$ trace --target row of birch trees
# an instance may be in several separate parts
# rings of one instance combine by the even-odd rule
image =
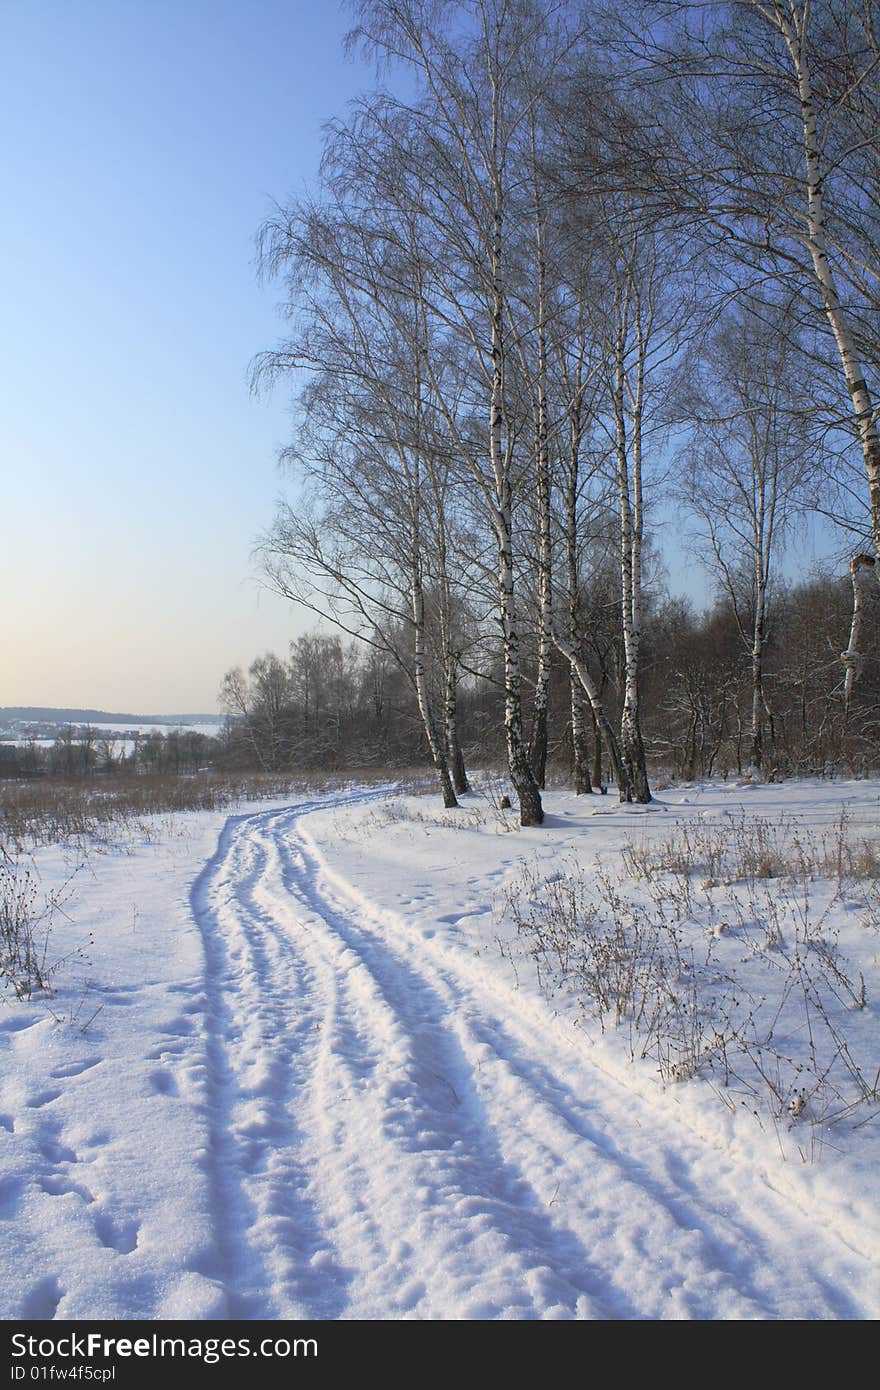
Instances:
[[[446,806],[468,788],[459,717],[460,684],[478,674],[499,682],[508,770],[524,825],[540,824],[551,728],[550,676],[562,659],[568,672],[568,723],[577,791],[595,786],[597,744],[624,800],[651,800],[640,707],[643,615],[653,562],[649,523],[675,498],[687,507],[722,591],[729,595],[752,672],[751,765],[762,768],[768,707],[763,685],[768,603],[782,542],[808,508],[823,510],[852,533],[854,603],[850,635],[841,634],[841,700],[849,701],[858,669],[863,587],[880,544],[880,458],[876,414],[878,272],[877,11],[868,0],[578,5],[552,0],[358,0],[350,42],[376,59],[380,85],[329,126],[318,192],[277,209],[259,234],[261,272],[284,285],[285,337],[255,363],[255,383],[294,382],[298,426],[286,453],[297,487],[261,543],[262,570],[276,590],[327,617],[395,664],[411,688]],[[587,641],[597,580],[612,556],[622,653],[621,698],[610,706]]]

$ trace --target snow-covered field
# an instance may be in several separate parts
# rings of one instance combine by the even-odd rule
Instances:
[[[62,957],[51,994],[0,1005],[0,1314],[7,1318],[874,1318],[880,1313],[879,1106],[866,1099],[880,1061],[880,949],[875,882],[839,862],[842,838],[867,873],[880,832],[880,784],[859,782],[669,789],[648,813],[620,809],[612,799],[549,792],[545,828],[521,831],[490,794],[473,793],[459,812],[443,812],[436,799],[355,788],[304,801],[161,819],[144,843],[90,856],[75,875],[67,919],[56,916],[49,954]],[[584,989],[593,957],[551,943],[546,884],[577,885],[603,951],[628,922],[655,953],[666,1010],[663,1030],[642,995],[642,1027],[597,1014]],[[754,844],[800,857],[806,887],[725,861],[718,846]],[[65,880],[80,861],[73,847],[37,851],[42,893]],[[650,934],[674,915],[675,977]],[[702,1024],[686,1004],[704,994]]]

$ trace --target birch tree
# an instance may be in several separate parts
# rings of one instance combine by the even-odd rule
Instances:
[[[641,34],[631,27],[626,43],[639,49],[651,87],[664,93],[663,112],[637,160],[641,178],[651,166],[652,197],[690,212],[725,263],[724,288],[736,292],[773,282],[822,325],[835,349],[837,378],[846,404],[846,427],[860,458],[875,556],[880,555],[880,436],[878,432],[877,306],[880,287],[880,203],[877,192],[880,163],[880,48],[874,0],[691,0],[687,3],[651,3],[641,8]],[[852,631],[845,659],[848,676],[855,666]],[[845,422],[832,405],[829,416],[837,426]]]
[[[765,725],[772,716],[765,689],[765,661],[770,587],[785,538],[813,497],[819,481],[819,464],[797,392],[802,379],[780,319],[785,310],[768,303],[730,314],[707,341],[696,387],[692,394],[694,444],[687,459],[685,500],[699,517],[710,562],[730,602],[741,639],[749,653],[751,669],[751,702],[750,765],[759,772],[765,763]]]
[[[410,152],[429,172],[432,188],[422,207],[435,224],[442,247],[443,286],[434,307],[471,352],[475,388],[474,411],[481,395],[485,421],[484,452],[465,448],[462,455],[487,514],[495,541],[498,618],[504,657],[505,731],[509,775],[518,796],[522,824],[535,825],[543,820],[541,797],[524,738],[521,657],[521,616],[516,588],[522,560],[517,552],[515,510],[518,457],[517,422],[509,391],[512,354],[510,311],[514,246],[522,217],[518,160],[534,100],[552,83],[561,50],[548,38],[551,17],[566,7],[533,4],[526,0],[474,0],[470,3],[418,3],[414,0],[364,0],[355,6],[360,22],[356,37],[378,54],[406,63],[421,79],[421,96],[413,102],[389,101],[400,126],[402,116],[413,133]],[[532,71],[531,90],[523,91],[522,72]]]
[[[876,361],[873,376],[859,348],[857,329],[839,282],[841,277],[861,287],[869,285],[869,300],[877,302],[880,285],[880,263],[869,238],[867,259],[853,252],[853,230],[857,249],[865,246],[865,213],[870,217],[875,235],[878,230],[876,180],[880,168],[876,123],[866,140],[842,151],[834,127],[838,112],[864,114],[865,105],[876,122],[880,107],[876,99],[879,54],[874,5],[842,5],[833,19],[826,13],[824,26],[814,15],[824,9],[808,0],[738,0],[749,4],[782,39],[797,91],[804,168],[805,242],[822,306],[836,344],[851,403],[854,430],[862,455],[867,479],[875,560],[880,557],[880,435],[878,431]],[[826,188],[834,182],[836,158],[846,173],[867,147],[870,152],[869,181],[858,190],[868,195],[869,207],[859,195],[854,199],[856,218],[837,235],[827,207]],[[874,570],[859,554],[852,563],[853,609],[848,645],[842,656],[845,668],[845,709],[849,710],[854,680],[860,668],[858,647],[863,614],[863,577]],[[823,83],[821,70],[829,61],[845,74],[843,90],[834,91],[834,83]],[[816,46],[817,29],[821,39],[838,43],[831,52]],[[825,102],[818,94],[825,85]]]
[[[317,511],[310,517],[289,506],[283,507],[262,546],[264,572],[276,590],[332,617],[339,625],[392,654],[409,673],[446,807],[457,805],[443,732],[430,696],[427,667],[426,534],[427,486],[433,442],[424,365],[428,348],[424,304],[424,269],[411,243],[402,257],[383,215],[376,221],[364,215],[354,220],[342,209],[334,216],[317,209],[296,209],[275,219],[264,231],[264,256],[270,270],[285,269],[290,287],[311,286],[302,334],[259,361],[257,372],[272,377],[291,368],[309,368],[313,375],[300,394],[304,418],[296,454],[301,472],[312,480]],[[403,618],[411,641],[403,651],[396,637]]]
[[[601,786],[601,756],[594,747],[592,778],[588,718],[597,742],[601,737],[600,728],[610,727],[597,689],[591,700],[570,654],[582,655],[583,554],[595,535],[595,517],[606,518],[604,500],[590,492],[600,473],[600,458],[595,448],[590,448],[599,376],[599,360],[590,315],[587,288],[589,273],[583,255],[574,260],[568,293],[562,288],[550,328],[551,375],[556,379],[562,422],[558,451],[559,524],[561,535],[565,621],[563,635],[568,651],[570,723],[575,794],[591,793],[594,776],[597,789]]]
[[[636,200],[625,194],[609,194],[603,200],[603,237],[605,244],[606,290],[597,300],[595,313],[602,343],[607,404],[602,413],[610,443],[612,476],[617,508],[621,623],[623,643],[623,695],[620,722],[620,754],[626,771],[627,797],[643,804],[651,800],[640,715],[640,678],[646,526],[646,493],[649,479],[655,488],[660,480],[656,457],[646,460],[646,445],[657,452],[664,420],[657,410],[671,364],[689,327],[689,296],[686,276],[681,267],[681,242],[670,232],[658,227]]]
[[[554,615],[554,492],[566,452],[570,465],[572,443],[580,449],[584,412],[584,391],[591,374],[585,367],[570,369],[558,352],[552,364],[551,336],[559,345],[562,319],[571,301],[571,281],[563,287],[567,232],[561,212],[559,165],[565,154],[557,129],[560,110],[571,107],[567,94],[587,39],[586,31],[567,21],[564,6],[556,6],[559,16],[542,37],[541,63],[529,49],[522,49],[519,78],[524,100],[523,135],[517,146],[523,211],[519,269],[510,303],[515,345],[531,419],[535,540],[537,654],[530,748],[531,765],[540,787],[545,785]],[[573,739],[581,747],[581,710],[573,707]],[[582,332],[577,343],[582,348],[587,340]]]
[[[549,395],[551,401],[554,485],[556,497],[554,529],[558,536],[554,590],[560,601],[553,613],[552,639],[568,663],[570,723],[575,791],[580,795],[602,786],[601,744],[605,743],[610,767],[621,770],[622,761],[599,681],[592,678],[584,640],[586,614],[592,605],[596,545],[604,546],[613,527],[613,511],[598,424],[601,412],[606,355],[596,303],[598,285],[607,284],[606,245],[579,199],[574,208],[558,176],[555,185],[553,275],[547,298],[546,324]],[[565,144],[557,140],[550,145],[558,167]],[[557,119],[566,125],[566,103],[557,104]]]
[[[624,652],[624,693],[621,717],[621,748],[631,794],[638,803],[651,801],[642,735],[639,702],[639,664],[641,641],[642,552],[644,539],[643,432],[645,404],[645,380],[654,314],[654,263],[643,244],[636,213],[627,208],[622,219],[609,224],[613,292],[609,347],[611,373],[609,382],[614,428],[614,470],[620,523],[619,546],[621,610]]]
[[[847,111],[858,93],[865,99],[877,83],[878,51],[875,26],[877,17],[872,4],[841,6],[836,17],[850,22],[845,26],[833,22],[829,8],[809,0],[737,0],[749,5],[781,39],[796,89],[803,159],[802,192],[803,239],[824,312],[835,340],[851,403],[855,432],[862,453],[870,497],[872,530],[875,552],[880,556],[880,439],[875,398],[876,386],[869,385],[869,369],[859,350],[857,332],[839,284],[841,266],[845,280],[852,255],[847,237],[836,230],[827,206],[826,189],[834,186],[838,158],[845,178],[848,164],[858,157],[858,149],[841,150],[833,132],[838,109]],[[843,93],[837,93],[823,81],[822,69],[830,62],[843,66],[846,59],[855,61],[855,69],[847,74]],[[853,23],[859,31],[856,41],[829,53],[815,42],[852,32]],[[860,273],[870,276],[876,294],[878,267],[875,250],[875,261],[858,267]],[[815,17],[824,13],[826,23],[822,27]],[[874,128],[874,152],[876,161],[877,132]],[[819,92],[824,85],[826,99],[822,102]]]

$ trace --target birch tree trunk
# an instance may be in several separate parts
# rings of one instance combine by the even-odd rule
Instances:
[[[411,598],[413,630],[413,680],[425,734],[440,784],[444,807],[453,808],[458,805],[450,774],[444,741],[438,736],[428,688],[425,664],[426,638],[426,611],[422,569],[423,556],[422,511],[424,505],[421,454],[423,442],[423,384],[421,366],[424,349],[422,312],[424,304],[424,295],[419,293],[416,303],[418,318],[414,350],[415,366],[413,388],[415,408],[413,448],[412,455],[401,449],[401,462],[409,493],[410,520]],[[416,282],[420,279],[416,262]]]
[[[568,625],[568,642],[573,652],[580,649],[578,540],[577,509],[580,468],[580,451],[582,431],[580,388],[577,397],[569,403],[569,452],[563,487],[566,590]],[[590,751],[585,716],[583,687],[574,665],[569,664],[570,709],[574,784],[576,795],[591,793],[593,789],[590,774]]]
[[[797,83],[806,179],[806,244],[825,313],[835,340],[851,402],[856,434],[860,445],[868,484],[873,545],[876,558],[880,558],[880,437],[875,409],[848,315],[840,295],[828,251],[828,231],[823,189],[824,167],[823,142],[817,127],[813,77],[808,50],[812,0],[782,5],[779,0],[746,0],[782,35]],[[849,713],[853,683],[861,666],[856,645],[862,622],[861,565],[854,561],[852,571],[854,600],[849,643],[843,657],[845,669],[845,711]]]
[[[521,825],[526,826],[541,825],[544,816],[539,787],[532,770],[523,733],[519,634],[514,588],[513,538],[512,449],[509,431],[505,429],[505,300],[502,271],[504,220],[503,164],[500,147],[500,93],[497,72],[490,76],[492,93],[491,174],[492,197],[491,282],[491,376],[489,438],[490,461],[495,493],[492,519],[497,546],[499,611],[503,643],[505,704],[505,730],[509,775],[519,800]]]
[[[783,37],[796,77],[800,105],[804,158],[806,171],[807,225],[806,241],[815,277],[821,293],[824,310],[834,336],[852,403],[855,426],[862,452],[868,481],[875,553],[880,557],[880,439],[875,411],[848,317],[840,296],[828,254],[827,220],[823,194],[823,165],[822,142],[817,127],[813,90],[813,79],[807,50],[811,8],[810,0],[798,4],[763,3],[759,0],[749,0],[769,22],[775,25]]]
[[[411,587],[414,649],[413,666],[413,677],[419,709],[426,737],[440,784],[444,807],[455,808],[458,804],[450,773],[444,743],[439,736],[434,720],[428,688],[425,665],[425,634],[426,630],[424,593],[419,566],[417,562],[413,567]]]
[[[547,317],[547,273],[545,239],[545,213],[542,206],[534,106],[530,126],[530,174],[532,182],[536,288],[535,324],[536,354],[534,455],[538,524],[538,572],[539,644],[530,751],[530,761],[539,788],[545,787],[548,732],[548,712],[553,644],[552,631],[553,587],[553,553],[551,527],[551,477],[549,447]]]
[[[548,732],[548,713],[551,671],[553,594],[551,516],[551,486],[548,439],[546,376],[546,348],[542,323],[539,332],[539,371],[535,457],[537,501],[539,524],[538,560],[539,637],[538,657],[530,753],[531,765],[538,787],[545,786]]]
[[[641,333],[637,333],[636,383],[632,389],[627,380],[626,344],[632,287],[626,271],[627,282],[620,286],[619,317],[616,336],[613,393],[615,428],[616,474],[620,523],[620,542],[621,604],[624,651],[624,697],[621,718],[621,751],[631,798],[642,804],[651,801],[639,715],[639,660],[641,640],[641,556],[643,541],[643,521],[641,467],[641,443],[644,372],[644,345]],[[631,422],[631,459],[627,428],[627,415]],[[628,388],[630,392],[629,411],[626,399]]]
[[[509,774],[520,803],[520,821],[523,826],[540,825],[543,818],[540,790],[533,774],[523,733],[519,636],[515,599],[512,541],[512,502],[509,478],[499,471],[499,499],[494,511],[493,520],[497,544],[499,609],[503,643],[505,710],[505,732]],[[493,391],[492,416],[492,446],[493,468],[500,451],[500,410]]]
[[[457,674],[453,660],[447,665],[446,673],[444,709],[444,726],[446,753],[454,788],[457,795],[462,795],[470,790],[470,786],[459,736],[457,712]]]
[[[765,638],[765,623],[766,593],[764,585],[759,582],[757,586],[754,623],[754,637],[752,653],[752,719],[751,742],[751,764],[758,771],[762,770],[764,761],[763,736],[764,693],[763,684],[763,665]]]
[[[600,731],[618,787],[621,803],[631,802],[633,798],[625,762],[621,755],[620,746],[596,686],[585,663],[571,644],[555,628],[553,634],[555,645],[567,659],[589,702],[597,725]]]
[[[865,603],[865,582],[874,569],[876,562],[871,556],[860,554],[854,557],[850,566],[853,600],[851,624],[848,647],[840,656],[845,668],[844,689],[844,723],[848,721],[851,710],[853,687],[861,668],[861,657],[859,646]]]
[[[460,796],[470,789],[458,732],[457,697],[459,657],[453,635],[452,599],[447,564],[446,525],[443,502],[438,498],[436,509],[437,539],[437,560],[439,595],[439,618],[441,653],[444,681],[443,717],[445,752],[455,792]]]
[[[575,795],[581,795],[592,793],[593,789],[590,772],[590,743],[585,715],[584,694],[576,671],[570,666],[570,711],[572,738],[573,773]]]

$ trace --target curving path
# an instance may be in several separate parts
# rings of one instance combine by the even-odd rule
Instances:
[[[870,1316],[880,1300],[876,1255],[834,1229],[821,1227],[731,1154],[722,1153],[594,1065],[585,1042],[483,965],[451,946],[408,932],[404,920],[364,902],[335,877],[308,834],[308,817],[322,802],[230,819],[190,898],[206,953],[208,1171],[220,1279],[233,1318],[858,1318]],[[352,791],[336,798],[340,808],[377,794]]]

